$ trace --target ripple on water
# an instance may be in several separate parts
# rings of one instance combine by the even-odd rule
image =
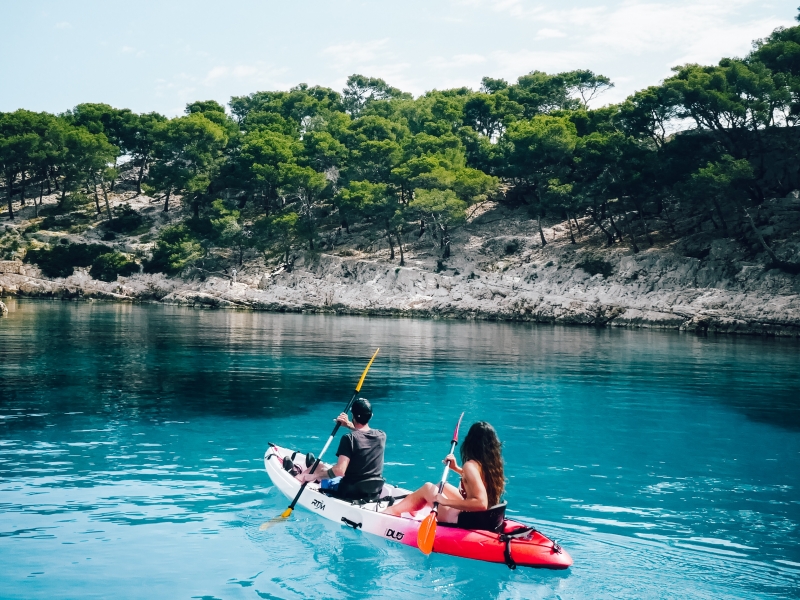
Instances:
[[[359,319],[194,311],[175,308],[22,303],[0,330],[0,570],[5,594],[17,597],[137,595],[144,579],[158,597],[369,598],[373,597],[522,598],[794,597],[800,586],[800,500],[794,474],[800,470],[798,354],[800,346],[780,342],[656,333],[405,320]],[[387,432],[386,479],[412,487],[438,475],[455,416],[492,421],[504,442],[509,513],[559,540],[576,561],[566,573],[516,569],[436,555],[425,557],[415,550],[328,522],[299,508],[285,524],[261,533],[258,526],[283,511],[287,503],[267,481],[261,456],[268,440],[317,452],[373,345],[383,347],[364,390],[375,406],[375,424]]]

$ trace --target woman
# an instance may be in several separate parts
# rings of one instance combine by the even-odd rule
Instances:
[[[484,511],[500,502],[500,498],[504,490],[504,476],[500,442],[494,429],[489,423],[481,421],[473,424],[463,442],[460,452],[463,465],[459,468],[454,455],[450,454],[442,461],[450,464],[450,468],[461,476],[460,488],[445,484],[442,494],[437,494],[438,484],[427,483],[404,499],[383,511],[384,513],[399,516],[403,513],[413,513],[438,501],[438,520],[447,523],[457,523],[459,513],[463,511],[467,512]]]

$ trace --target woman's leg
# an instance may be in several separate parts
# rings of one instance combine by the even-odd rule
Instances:
[[[387,508],[383,512],[390,515],[399,516],[404,512],[411,513],[421,509],[427,505],[432,505],[434,496],[435,496],[438,488],[433,484],[429,482],[407,496],[399,502]]]
[[[439,506],[438,511],[438,519],[440,522],[451,523],[457,523],[458,517],[460,510],[451,507],[443,506]],[[461,492],[454,486],[446,483],[443,490],[443,495],[447,498],[461,498]]]
[[[427,506],[432,506],[438,491],[438,485],[431,483],[426,483],[420,488],[399,502],[388,508],[383,511],[384,513],[399,516],[403,513],[413,513]],[[440,506],[438,510],[442,521],[447,522],[456,522],[459,511],[445,506]],[[442,494],[447,498],[456,498],[460,497],[460,493],[456,487],[446,483]]]
[[[303,471],[294,477],[301,482],[310,481],[314,481],[318,479],[327,472],[327,470],[332,466],[325,463],[320,462],[315,471],[313,475],[310,473],[311,467],[307,467]]]

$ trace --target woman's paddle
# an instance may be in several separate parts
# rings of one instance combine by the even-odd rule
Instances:
[[[435,501],[430,514],[423,520],[418,531],[418,535],[417,539],[418,547],[425,555],[429,555],[432,551],[434,543],[437,524],[438,507],[439,503]],[[458,442],[458,434],[460,426],[464,413],[462,412],[454,432],[449,454],[453,453]],[[442,477],[438,487],[438,494],[442,493],[449,471],[449,460],[445,466]]]
[[[300,489],[289,506],[280,516],[262,524],[259,529],[262,531],[287,518],[291,515],[298,501],[309,482],[307,479],[301,486]],[[362,374],[360,379],[350,400],[346,406],[343,412],[347,413],[358,395],[368,372],[379,351],[379,347],[370,360]],[[323,448],[309,472],[314,474],[321,460],[322,457],[332,442],[341,425],[338,421]]]

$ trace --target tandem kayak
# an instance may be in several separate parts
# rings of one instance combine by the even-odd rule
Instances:
[[[571,556],[555,542],[532,527],[506,518],[498,531],[469,530],[440,523],[436,530],[433,552],[494,563],[504,563],[513,569],[517,566],[554,569],[566,569],[573,564]],[[419,511],[413,516],[394,516],[380,512],[392,502],[410,493],[410,491],[384,483],[380,500],[363,504],[335,498],[321,491],[318,483],[309,483],[300,498],[298,504],[324,518],[385,539],[416,548],[418,528],[429,510]],[[271,444],[264,457],[266,471],[275,486],[289,499],[293,499],[300,488],[300,482],[284,468],[284,457],[289,457],[298,468],[305,468],[305,454]]]

